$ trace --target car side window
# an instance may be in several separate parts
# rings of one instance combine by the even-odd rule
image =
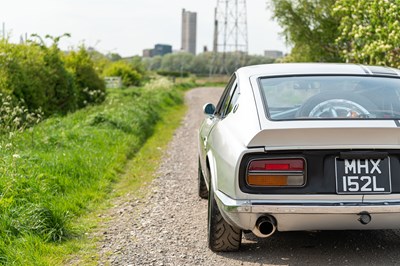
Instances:
[[[215,115],[218,116],[222,117],[224,113],[225,109],[227,103],[229,103],[231,96],[233,88],[234,90],[234,85],[236,85],[236,76],[237,75],[233,74],[226,87],[216,107]]]

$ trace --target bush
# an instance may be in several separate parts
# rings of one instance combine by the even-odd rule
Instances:
[[[73,51],[63,57],[67,68],[72,74],[77,88],[78,96],[77,102],[79,109],[89,104],[94,103],[102,103],[105,99],[105,84],[96,71],[95,67],[90,55],[84,47],[82,47],[77,51]]]
[[[118,61],[111,64],[105,68],[103,75],[106,76],[117,76],[122,78],[122,81],[123,85],[128,87],[131,86],[137,86],[141,84],[142,76],[142,75],[131,66],[127,63],[122,61]]]
[[[48,97],[47,102],[49,110],[49,114],[58,113],[64,114],[75,111],[77,107],[78,102],[77,97],[78,92],[73,77],[71,73],[67,71],[64,63],[61,57],[61,53],[58,47],[54,43],[49,49],[45,46],[41,46],[41,49],[44,50],[44,57],[45,67],[47,68],[48,80],[47,78],[48,85],[53,92],[52,97]]]
[[[0,41],[0,92],[7,95],[12,95],[20,99],[26,99],[25,102],[27,106],[33,109],[39,108],[40,106],[44,107],[47,99],[47,95],[51,94],[49,84],[44,82],[47,78],[43,52],[37,46],[27,46],[10,44],[5,41]]]
[[[76,91],[72,75],[65,69],[64,64],[61,58],[59,49],[54,45],[49,48],[35,43],[25,44],[12,44],[4,40],[0,42],[0,92],[14,97],[24,101],[29,110],[42,109],[45,115],[49,115],[55,113],[65,113],[76,110]]]
[[[94,64],[88,51],[83,48],[65,55],[60,51],[57,45],[60,37],[54,38],[49,36],[54,42],[51,46],[47,47],[39,36],[40,42],[30,42],[26,44],[14,44],[10,43],[6,40],[0,40],[0,93],[11,96],[13,101],[17,99],[19,103],[24,102],[24,106],[30,112],[38,109],[42,109],[44,116],[49,116],[55,114],[67,114],[92,103],[99,103],[105,100],[105,84],[96,71]]]

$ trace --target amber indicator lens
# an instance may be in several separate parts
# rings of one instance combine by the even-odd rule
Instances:
[[[248,178],[248,183],[249,185],[258,186],[283,186],[287,185],[287,176],[271,175],[249,175]]]

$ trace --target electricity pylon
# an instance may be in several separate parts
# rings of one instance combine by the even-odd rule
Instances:
[[[227,52],[235,56],[235,68],[242,64],[248,52],[248,43],[247,20],[247,11],[246,0],[217,0],[217,5],[215,9],[214,31],[213,52],[214,52],[211,70],[219,53],[222,57],[222,61],[221,64],[224,72],[228,73],[226,60]],[[211,73],[215,73],[215,66],[214,69]]]

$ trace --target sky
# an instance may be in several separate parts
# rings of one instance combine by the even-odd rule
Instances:
[[[74,49],[82,43],[103,53],[117,53],[124,56],[142,55],[142,49],[153,48],[156,43],[172,45],[174,50],[179,50],[181,46],[181,14],[183,9],[197,13],[197,53],[201,52],[204,46],[212,49],[214,9],[218,0],[86,0],[0,0],[0,23],[4,23],[7,35],[12,42],[19,42],[21,36],[36,34],[43,36],[48,34],[52,36],[59,36],[65,33],[70,33],[71,37],[62,39],[59,46],[63,49]],[[280,50],[287,53],[289,49],[285,44],[284,39],[279,33],[283,30],[271,19],[271,13],[267,8],[267,0],[247,0],[247,13],[249,53],[261,55],[267,50]],[[0,33],[2,30],[2,24],[0,24]]]

